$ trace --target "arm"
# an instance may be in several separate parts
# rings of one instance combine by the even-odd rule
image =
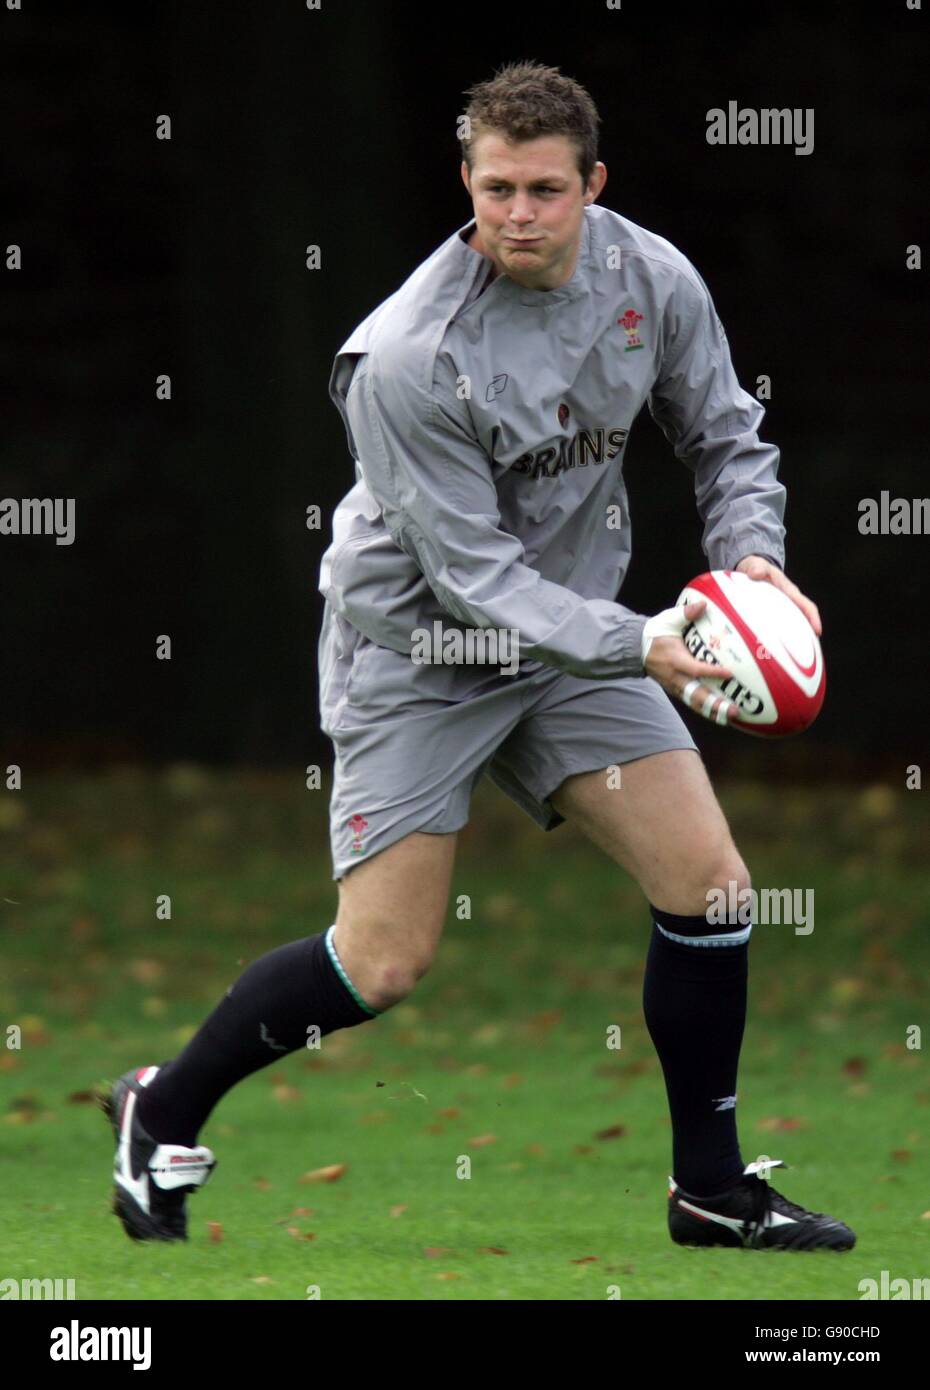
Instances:
[[[367,357],[358,365],[345,405],[365,484],[380,508],[395,543],[416,562],[444,610],[462,623],[478,628],[516,629],[520,658],[537,660],[572,674],[596,678],[643,676],[642,634],[645,618],[612,601],[584,598],[544,577],[526,564],[523,544],[502,529],[490,464],[464,413],[420,384],[402,362],[380,365]]]
[[[696,503],[704,524],[702,544],[711,568],[736,568],[740,560],[751,555],[763,557],[780,568],[784,561],[784,529],[785,489],[776,479],[780,451],[757,436],[765,413],[759,402],[740,387],[732,364],[725,335],[706,286],[693,269],[691,274],[682,274],[663,318],[664,349],[660,371],[649,400],[650,411],[681,461],[694,473]]]
[[[765,414],[759,402],[740,387],[729,354],[726,336],[704,282],[691,267],[694,279],[683,274],[664,319],[665,347],[661,369],[649,401],[650,410],[680,459],[694,472],[697,508],[704,522],[703,547],[711,568],[739,569],[753,579],[771,582],[798,604],[818,634],[822,631],[817,607],[783,574],[785,489],[777,480],[779,450],[760,441],[757,433]]]

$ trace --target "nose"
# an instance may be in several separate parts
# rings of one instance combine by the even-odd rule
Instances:
[[[512,223],[516,226],[521,227],[533,220],[534,216],[528,195],[518,193],[514,197],[509,216]]]

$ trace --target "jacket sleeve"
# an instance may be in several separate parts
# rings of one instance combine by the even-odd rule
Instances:
[[[726,336],[706,286],[692,266],[688,274],[682,273],[664,314],[661,368],[649,399],[649,409],[680,460],[694,472],[696,505],[704,524],[702,544],[711,568],[733,568],[745,556],[758,553],[783,568],[785,489],[777,480],[779,452],[775,446],[761,442],[758,434],[765,412],[758,400],[740,387],[731,360]]]
[[[535,660],[581,677],[604,678],[644,676],[640,639],[646,618],[610,600],[587,599],[545,578],[527,564],[521,540],[503,530],[489,458],[481,445],[464,410],[450,396],[449,383],[426,391],[412,370],[404,370],[402,349],[383,365],[369,355],[359,363],[346,399],[346,414],[363,478],[396,544],[415,561],[443,609],[466,626],[515,630],[520,660]],[[382,347],[377,357],[392,357]]]

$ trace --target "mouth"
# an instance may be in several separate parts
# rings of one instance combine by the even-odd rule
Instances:
[[[537,245],[541,242],[542,238],[505,238],[505,244],[525,247]]]

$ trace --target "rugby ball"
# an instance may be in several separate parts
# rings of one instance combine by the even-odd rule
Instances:
[[[740,713],[729,721],[729,726],[759,737],[783,737],[798,734],[810,726],[820,711],[825,695],[825,668],[820,642],[802,611],[787,595],[767,581],[754,580],[739,571],[718,570],[701,574],[685,587],[678,599],[679,605],[705,599],[706,610],[686,628],[682,637],[691,654],[699,660],[723,665],[734,673],[732,679],[704,681],[708,687],[721,690],[736,706]]]

